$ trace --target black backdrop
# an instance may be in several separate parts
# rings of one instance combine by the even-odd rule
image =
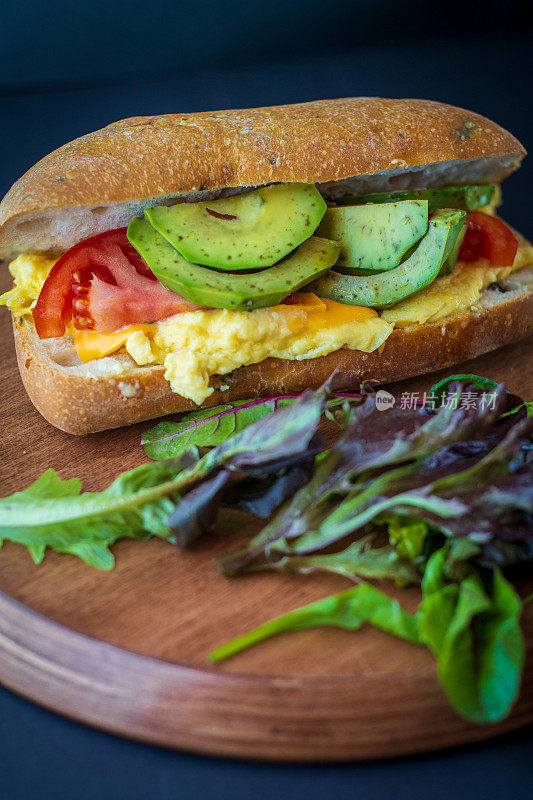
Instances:
[[[533,39],[526,26],[526,3],[515,0],[441,3],[389,0],[270,0],[179,2],[175,0],[95,0],[85,4],[64,0],[28,0],[1,4],[0,91],[0,196],[36,159],[70,139],[128,115],[274,104],[323,97],[366,95],[426,97],[453,103],[483,113],[513,131],[527,146],[533,144],[533,116],[531,90]],[[82,800],[91,798],[137,800],[285,798],[312,800],[324,797],[383,800],[493,799],[525,796],[533,778],[530,734],[458,752],[378,764],[303,767],[243,764],[176,754],[116,739],[56,717],[0,689],[0,800]],[[533,234],[529,198],[533,169],[527,164],[506,183],[504,216],[531,238]]]
[[[456,41],[468,49],[471,42],[493,32],[501,39],[526,29],[528,3],[523,0],[493,0],[435,3],[425,0],[257,0],[102,0],[84,3],[67,0],[30,0],[2,4],[2,46],[0,54],[0,88],[74,84],[162,75],[192,76],[198,68],[222,69],[303,56],[359,52],[370,47],[386,47],[394,45],[405,48],[404,58],[414,57],[421,46]],[[489,50],[486,60],[497,61],[497,53]]]

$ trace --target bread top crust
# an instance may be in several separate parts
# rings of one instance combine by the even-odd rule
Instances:
[[[44,157],[15,183],[0,204],[0,226],[19,216],[50,210],[184,194],[196,191],[260,185],[271,182],[330,182],[367,174],[441,162],[504,156],[509,158],[497,159],[488,180],[500,180],[518,167],[525,150],[511,134],[493,122],[477,114],[434,101],[411,99],[388,99],[359,97],[250,109],[128,118],[72,141]]]

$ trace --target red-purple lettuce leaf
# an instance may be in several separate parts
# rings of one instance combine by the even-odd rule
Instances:
[[[313,392],[308,390],[291,404],[261,418],[209,452],[203,459],[213,467],[210,476],[197,484],[182,498],[168,519],[168,523],[173,532],[171,540],[184,547],[203,533],[212,529],[220,506],[227,505],[249,510],[254,508],[267,516],[308,479],[315,456],[325,447],[319,428],[327,397],[327,388]]]
[[[362,404],[350,410],[346,427],[328,453],[316,467],[312,478],[274,518],[260,534],[244,547],[219,559],[217,563],[224,574],[233,574],[255,564],[275,560],[279,553],[296,554],[290,540],[316,540],[312,548],[299,548],[300,554],[327,546],[361,527],[382,511],[376,501],[387,494],[385,489],[392,480],[397,492],[403,489],[401,479],[418,485],[419,461],[452,444],[478,439],[489,431],[507,406],[507,396],[503,384],[497,387],[492,406],[482,402],[480,394],[463,407],[460,400],[465,387],[456,382],[449,388],[458,400],[456,409],[451,402],[435,412],[428,408],[403,408],[396,406],[386,411],[377,410],[374,394],[366,393]],[[453,455],[447,450],[444,459],[458,469],[462,458],[477,459],[482,457],[484,445],[472,445],[466,454],[460,450]],[[355,515],[359,497],[364,509],[376,505],[375,514],[370,513],[351,527],[350,517]],[[347,496],[350,506],[342,533],[338,525],[339,506]],[[323,534],[325,522],[329,523],[328,532]],[[378,484],[371,485],[375,476]],[[387,474],[391,467],[398,467]]]

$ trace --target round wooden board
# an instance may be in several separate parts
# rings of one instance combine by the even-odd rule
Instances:
[[[533,720],[533,606],[527,606],[523,622],[529,649],[521,696],[510,717],[497,726],[473,726],[454,714],[438,684],[433,657],[425,650],[397,640],[368,626],[356,634],[332,629],[302,631],[271,640],[216,668],[207,666],[206,655],[212,648],[280,613],[347,587],[347,581],[331,576],[298,577],[266,574],[230,580],[217,573],[211,557],[232,547],[260,528],[245,515],[226,513],[215,534],[185,553],[159,539],[143,543],[125,540],[114,547],[118,566],[112,573],[98,572],[72,557],[49,554],[41,566],[34,565],[25,549],[7,542],[0,551],[0,679],[8,687],[49,708],[95,726],[136,739],[202,753],[279,760],[325,760],[377,758],[420,752],[475,741],[521,727]],[[144,461],[139,435],[154,422],[84,438],[69,437],[48,425],[33,408],[22,389],[12,347],[8,313],[0,313],[0,329],[4,342],[0,378],[1,429],[0,495],[21,489],[51,465],[64,477],[80,476],[88,490],[103,488],[121,471]],[[533,376],[527,377],[531,339],[464,365],[464,370],[506,380],[511,388],[533,398]],[[432,381],[425,378],[394,385],[394,392],[427,388]],[[419,598],[416,589],[396,592],[406,607],[413,610]]]

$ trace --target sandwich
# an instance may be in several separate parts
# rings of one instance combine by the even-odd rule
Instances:
[[[478,114],[428,100],[363,98],[329,100],[266,108],[129,118],[77,139],[43,158],[15,183],[0,204],[0,258],[7,260],[15,284],[0,299],[13,313],[14,337],[21,377],[32,403],[51,424],[71,434],[85,434],[185,410],[317,387],[337,368],[346,388],[367,380],[385,383],[448,367],[521,338],[533,332],[533,247],[498,216],[502,180],[519,167],[526,150],[509,132]]]

